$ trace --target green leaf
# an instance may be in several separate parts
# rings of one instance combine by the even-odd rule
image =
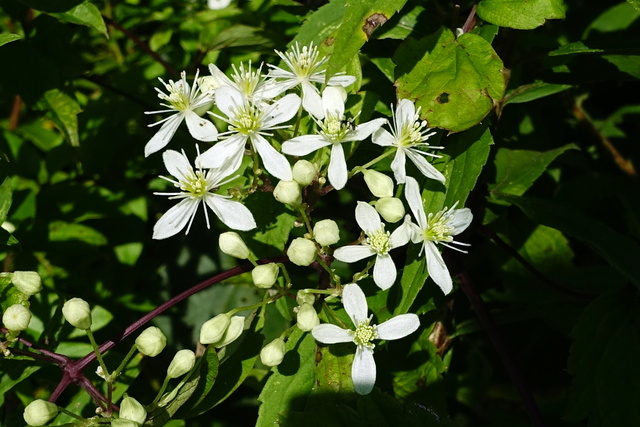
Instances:
[[[43,366],[35,366],[28,363],[29,362],[5,359],[1,361],[3,373],[0,379],[0,406],[4,406],[4,397],[7,392],[11,390],[17,385],[39,370]]]
[[[8,213],[12,203],[12,177],[6,177],[0,185],[0,226],[6,220]]]
[[[278,253],[282,252],[288,240],[290,231],[293,229],[296,217],[287,210],[284,205],[276,201],[272,193],[255,193],[249,197],[245,201],[246,206],[253,212],[257,227],[257,231],[254,232],[252,239],[267,246],[254,250],[259,257],[263,257],[273,256],[274,252],[273,248],[277,249]]]
[[[499,26],[525,30],[536,28],[544,24],[547,19],[564,19],[566,8],[562,0],[483,0],[479,3],[476,11],[479,17],[486,21]]]
[[[55,221],[49,224],[49,240],[52,242],[60,242],[77,240],[92,245],[97,246],[106,245],[108,241],[104,235],[93,228],[82,224],[67,223],[62,221]]]
[[[603,12],[594,20],[590,23],[586,30],[584,38],[588,35],[590,31],[595,30],[599,33],[605,33],[621,31],[628,29],[640,16],[640,11],[636,10],[631,4],[622,2],[609,8]]]
[[[19,35],[15,34],[7,33],[2,33],[4,34],[0,34],[0,46],[20,39],[21,38]]]
[[[566,151],[572,149],[579,149],[575,144],[568,144],[561,147],[543,152],[524,150],[514,150],[503,148],[499,149],[495,157],[496,175],[495,183],[489,187],[490,192],[495,192],[506,193],[518,196],[522,195],[540,176],[546,169],[553,160]]]
[[[438,32],[419,40],[408,39],[397,51],[394,60],[398,66],[396,70],[398,98],[405,98],[414,100],[431,127],[438,127],[457,132],[467,129],[478,123],[486,116],[496,103],[501,101],[505,90],[505,81],[503,64],[489,43],[479,35],[467,33],[456,38],[452,31],[442,27]]]
[[[274,371],[267,381],[258,399],[262,402],[260,406],[256,426],[271,426],[280,424],[281,417],[286,415],[288,411],[303,409],[306,401],[306,397],[311,391],[315,383],[315,377],[314,373],[316,352],[316,344],[310,333],[301,331],[296,327],[287,340],[285,356],[282,363],[272,370]]]
[[[577,42],[569,43],[564,45],[559,48],[548,53],[549,56],[558,56],[567,55],[582,54],[601,53],[605,50],[598,48],[591,48],[586,45],[583,42],[579,41]]]
[[[535,222],[557,229],[578,239],[590,246],[605,260],[612,266],[618,270],[629,280],[640,287],[640,248],[636,242],[612,229],[605,224],[569,206],[553,201],[536,198],[520,197],[495,193],[496,197],[516,205],[531,219]]]
[[[79,146],[78,125],[77,116],[82,110],[76,100],[57,89],[53,89],[46,92],[38,103],[38,108],[47,111],[49,117],[64,135],[66,139],[70,142],[72,146]]]
[[[507,93],[504,99],[503,105],[528,102],[548,96],[564,91],[572,87],[572,85],[564,84],[554,84],[538,81],[531,84],[521,86]]]
[[[629,4],[631,4],[636,10],[640,11],[640,0],[627,0]]]
[[[71,22],[72,23],[82,25],[95,29],[108,38],[108,35],[105,23],[99,10],[94,4],[89,1],[84,1],[84,2],[63,13],[51,13],[51,15],[63,21]]]

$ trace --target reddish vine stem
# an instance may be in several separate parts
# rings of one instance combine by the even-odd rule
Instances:
[[[484,327],[511,379],[520,395],[526,411],[534,427],[545,427],[546,425],[541,412],[525,379],[515,361],[490,312],[481,298],[474,284],[466,272],[462,272],[457,275],[461,282],[461,286],[474,309],[480,321]]]

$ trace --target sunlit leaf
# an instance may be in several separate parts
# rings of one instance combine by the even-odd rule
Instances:
[[[0,46],[20,39],[21,38],[18,34],[2,33],[4,34],[0,34]]]
[[[493,24],[503,27],[508,27],[518,29],[533,29],[544,24],[547,19],[564,19],[566,8],[562,0],[482,0],[478,5],[477,12],[478,16],[484,20]]]
[[[63,13],[56,13],[52,15],[61,20],[90,27],[98,31],[106,37],[108,37],[106,26],[99,9],[94,4],[89,1],[84,1],[84,2]]]

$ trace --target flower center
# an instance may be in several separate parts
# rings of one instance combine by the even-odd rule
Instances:
[[[209,189],[206,173],[200,170],[196,170],[198,171],[193,171],[187,176],[185,180],[181,180],[179,184],[180,189],[186,192],[190,193],[190,198],[202,198],[209,192],[210,188]]]
[[[447,215],[447,211],[443,210],[434,215],[435,214],[429,213],[427,220],[427,227],[424,232],[424,239],[435,242],[452,242],[454,238],[450,235],[453,231],[455,229],[447,224],[451,215]]]
[[[327,115],[320,125],[321,129],[320,133],[334,143],[341,143],[349,132],[353,130],[353,124],[349,121],[345,120],[334,114],[327,114]]]
[[[316,47],[312,45],[310,47],[304,46],[300,50],[297,44],[295,45],[292,53],[287,55],[293,69],[291,71],[299,77],[309,77],[325,60],[318,61],[319,53]]]
[[[174,108],[179,111],[184,111],[188,109],[190,104],[189,95],[189,89],[182,80],[175,82],[170,80],[166,87],[170,94],[159,93],[158,97],[168,102]]]
[[[370,325],[370,319],[364,321],[358,325],[354,333],[354,342],[359,346],[369,347],[367,348],[373,349],[375,346],[371,341],[378,338],[378,335],[375,326]]]
[[[385,232],[384,228],[380,228],[380,229],[368,235],[366,240],[369,245],[377,254],[381,255],[385,255],[389,252],[390,248],[390,235],[389,231]]]
[[[252,98],[261,81],[260,69],[254,71],[250,64],[246,71],[242,62],[237,69],[234,64],[233,68],[234,72],[232,76],[234,81],[238,86],[243,95],[247,98]]]
[[[251,103],[246,103],[235,112],[235,117],[230,118],[230,123],[229,130],[244,134],[251,134],[260,129],[261,125],[262,111]]]

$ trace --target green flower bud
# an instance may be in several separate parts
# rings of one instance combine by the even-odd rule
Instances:
[[[167,376],[170,378],[177,378],[184,375],[190,371],[193,367],[195,363],[195,355],[193,351],[186,349],[184,349],[177,352],[171,362],[167,370]]]
[[[30,426],[40,426],[44,425],[58,415],[58,407],[53,403],[41,399],[37,399],[28,404],[23,413],[23,417],[26,423]]]
[[[315,302],[315,298],[316,300],[314,293],[312,292],[308,289],[303,289],[298,291],[296,295],[296,299],[297,303],[301,306],[304,304],[309,304],[313,305]]]
[[[120,409],[119,413],[120,419],[128,420],[136,423],[140,425],[144,423],[147,417],[147,412],[143,406],[135,399],[127,395],[125,395],[120,405]]]
[[[81,298],[73,298],[64,303],[62,310],[63,316],[71,325],[79,329],[86,330],[90,328],[92,323],[91,312],[89,304]]]
[[[392,179],[388,176],[382,173],[372,170],[363,170],[364,179],[369,189],[375,197],[389,197],[393,196],[393,192],[394,184]]]
[[[383,197],[376,202],[374,206],[383,219],[389,223],[395,223],[399,221],[404,217],[405,213],[405,209],[403,204],[401,200],[397,198],[393,197]]]
[[[152,326],[144,330],[135,340],[135,344],[139,352],[148,357],[155,357],[166,347],[166,337],[159,328]]]
[[[261,362],[266,366],[271,367],[279,365],[282,361],[286,350],[285,343],[283,339],[279,337],[274,340],[268,344],[261,350],[260,355]]]
[[[295,238],[291,243],[287,251],[287,255],[290,261],[297,265],[302,266],[308,266],[314,261],[316,253],[316,247],[314,243],[310,240],[303,238]]]
[[[276,186],[273,192],[275,199],[280,202],[294,207],[298,206],[302,203],[302,199],[301,195],[300,186],[296,181],[286,181],[280,180]]]
[[[243,240],[238,233],[234,232],[226,232],[219,235],[219,246],[222,252],[233,257],[241,259],[247,259],[250,255],[250,251]]]
[[[328,246],[337,243],[339,240],[339,229],[337,224],[335,221],[328,219],[317,222],[313,228],[313,232],[315,240],[322,246]]]
[[[267,289],[272,287],[275,283],[278,277],[279,271],[279,267],[274,263],[269,263],[267,264],[259,265],[254,268],[251,273],[252,277],[254,283],[256,287]]]
[[[317,312],[311,304],[303,304],[298,308],[297,319],[297,325],[300,330],[308,332],[312,330],[315,326],[319,325],[319,318]]]
[[[243,333],[244,329],[245,318],[242,316],[235,316],[231,317],[229,326],[225,332],[224,335],[220,341],[212,345],[217,348],[221,348],[231,343],[237,339]]]
[[[120,419],[113,419],[111,422],[110,426],[113,427],[140,427],[140,424],[130,420],[122,418],[118,418]]]
[[[225,313],[218,315],[211,319],[210,319],[203,324],[200,331],[200,342],[205,345],[215,343],[221,340],[223,337],[230,324],[230,316]]]
[[[31,296],[40,292],[42,288],[42,284],[41,279],[38,273],[34,271],[14,271],[11,280],[14,285],[19,291],[28,296]]]
[[[2,322],[6,328],[10,331],[22,331],[27,329],[31,319],[32,315],[29,309],[24,306],[20,304],[13,304],[4,311],[2,318]]]
[[[310,162],[306,160],[298,160],[294,165],[292,170],[293,174],[293,179],[299,184],[304,187],[312,183],[316,176],[317,172],[315,166]]]

